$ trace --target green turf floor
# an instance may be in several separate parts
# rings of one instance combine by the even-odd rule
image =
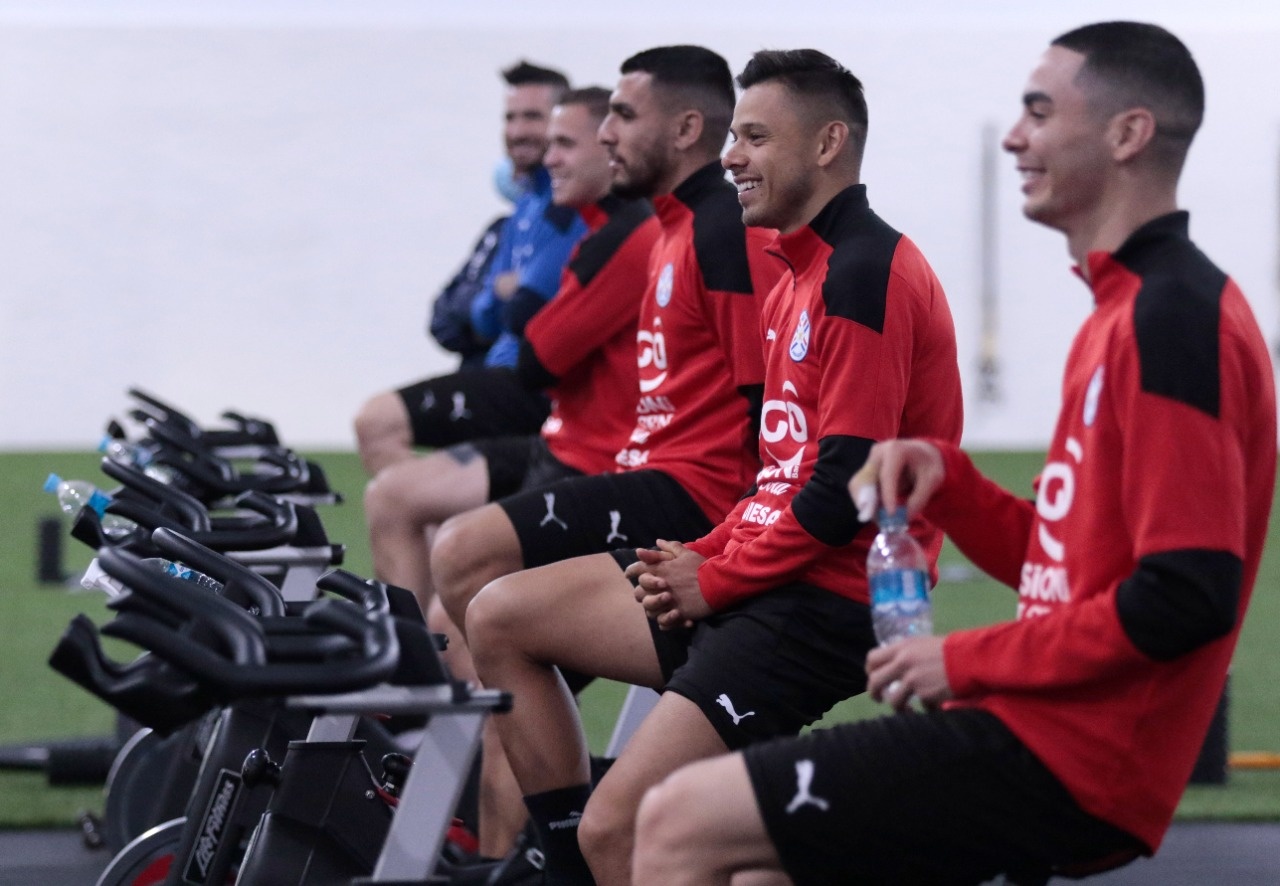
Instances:
[[[0,493],[6,506],[0,510],[0,627],[0,744],[106,734],[113,728],[113,712],[44,664],[66,623],[80,611],[99,621],[107,618],[102,596],[36,582],[36,522],[57,514],[55,502],[39,488],[50,470],[67,477],[99,479],[98,458],[87,453],[0,453]],[[1232,669],[1229,732],[1232,750],[1280,752],[1280,657],[1273,654],[1280,627],[1280,543],[1272,539]],[[79,809],[101,810],[101,788],[50,788],[39,774],[0,772],[0,828],[72,824]],[[943,580],[935,596],[936,622],[940,632],[1012,617],[1014,594],[976,574],[955,550],[947,547],[942,560]],[[1231,771],[1227,786],[1191,786],[1178,812],[1183,819],[1280,819],[1280,771]],[[345,567],[360,575],[372,574],[360,504],[363,475],[352,453],[312,453],[347,501],[321,510],[331,540],[348,545]],[[1030,495],[1030,482],[1042,461],[1039,453],[982,453],[976,457],[982,469],[1012,490]],[[615,684],[598,684],[588,689],[583,702],[584,721],[595,748],[603,748],[625,690]],[[828,722],[874,715],[882,711],[865,699],[855,699],[833,710]],[[68,538],[62,557],[65,572],[76,573],[89,559],[89,551]],[[122,645],[113,649],[127,660],[131,651]]]

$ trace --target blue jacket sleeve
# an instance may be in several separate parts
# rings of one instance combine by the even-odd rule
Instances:
[[[471,305],[471,324],[477,335],[485,339],[495,340],[501,331],[501,303],[494,293],[494,283],[499,275],[505,273],[513,268],[513,225],[504,225],[494,256],[483,286],[473,299]]]

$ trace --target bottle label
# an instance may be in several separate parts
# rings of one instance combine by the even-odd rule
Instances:
[[[927,576],[923,571],[908,569],[895,569],[881,572],[870,577],[871,602],[874,609],[882,609],[891,608],[902,614],[912,614],[923,610],[928,607],[927,587]]]

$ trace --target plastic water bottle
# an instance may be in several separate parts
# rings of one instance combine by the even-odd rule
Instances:
[[[223,584],[210,576],[179,563],[158,557],[143,559],[144,563],[166,573],[194,583],[216,593],[222,593]],[[107,574],[100,566],[96,558],[90,564],[81,580],[81,584],[85,589],[102,591],[112,597],[119,596],[128,590],[121,582]]]
[[[142,469],[147,476],[166,484],[170,484],[175,476],[172,469],[164,465],[154,463],[155,453],[151,447],[135,442],[106,435],[98,446],[99,451],[117,463]]]
[[[890,513],[881,507],[878,517],[879,531],[868,554],[867,569],[870,587],[873,627],[878,642],[884,646],[907,637],[932,634],[931,604],[928,597],[928,561],[919,543],[909,534],[905,507],[901,507]]]
[[[118,515],[105,513],[105,509],[112,499],[87,481],[62,479],[56,474],[50,473],[42,489],[55,495],[61,509],[73,519],[83,507],[90,507],[99,515],[103,532],[110,538],[121,537],[136,528],[136,523]]]
[[[184,564],[168,560],[164,558],[154,557],[156,558],[146,558],[143,562],[163,571],[167,574],[180,578],[217,593],[221,593],[224,585],[216,579],[206,574],[190,568]]]

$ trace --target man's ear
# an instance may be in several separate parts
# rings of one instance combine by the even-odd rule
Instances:
[[[1114,159],[1119,162],[1129,161],[1141,153],[1157,135],[1156,121],[1151,111],[1145,108],[1134,108],[1115,114],[1107,126],[1107,142]]]
[[[701,139],[705,122],[702,114],[698,110],[690,109],[679,113],[676,118],[676,130],[675,147],[680,150],[686,150],[696,145]]]
[[[848,125],[841,121],[830,121],[822,126],[818,133],[818,143],[817,162],[820,167],[826,167],[850,150]]]

